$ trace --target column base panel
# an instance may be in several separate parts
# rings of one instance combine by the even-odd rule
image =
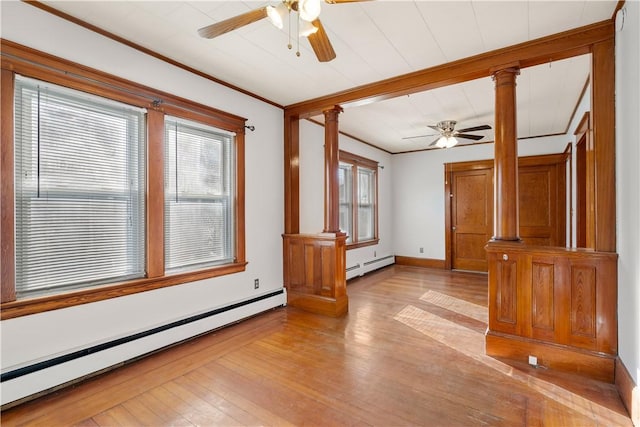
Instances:
[[[537,357],[538,364],[547,368],[567,372],[610,383],[614,383],[615,375],[615,355],[602,354],[578,348],[555,344],[492,331],[487,331],[485,338],[485,350],[487,355],[528,363],[528,356],[532,355]]]
[[[348,312],[348,296],[346,295],[336,298],[327,297],[316,295],[298,293],[290,290],[287,294],[287,305],[298,308],[306,311],[331,317],[340,317],[346,315]]]

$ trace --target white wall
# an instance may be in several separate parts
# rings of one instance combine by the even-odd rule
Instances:
[[[393,182],[401,184],[395,186],[393,193],[394,216],[393,229],[395,255],[438,260],[445,260],[445,214],[444,163],[491,159],[494,157],[494,143],[488,143],[456,147],[449,149],[432,150],[394,155],[392,161],[394,174]],[[563,152],[571,139],[568,135],[522,140],[518,142],[518,156],[524,156],[557,153]],[[420,254],[420,248],[425,250]]]
[[[282,110],[162,62],[21,2],[1,2],[2,14],[0,37],[49,53],[161,90],[247,118],[256,130],[246,134],[246,256],[249,263],[245,272],[83,305],[2,321],[0,325],[2,337],[2,373],[43,360],[142,331],[183,318],[282,289],[282,249],[281,235],[283,228],[283,115]],[[21,393],[21,389],[2,383],[2,405]],[[260,288],[254,291],[254,278],[260,278]],[[62,379],[74,373],[61,373]]]
[[[300,179],[300,233],[320,233],[324,228],[324,127],[303,119],[300,123],[300,154],[299,158],[301,174]],[[394,207],[392,201],[392,184],[393,168],[390,154],[357,141],[342,134],[339,137],[339,149],[379,162],[382,167],[378,169],[378,210],[379,244],[346,251],[346,268],[360,264],[362,268],[364,263],[393,254],[393,237],[392,228]],[[356,275],[377,267],[374,263],[370,269],[361,268]],[[352,272],[347,278],[354,277]]]
[[[616,36],[616,148],[617,226],[618,278],[618,303],[619,355],[637,385],[640,378],[640,149],[640,43],[640,3],[636,1],[627,1],[624,6],[624,12],[619,12]]]

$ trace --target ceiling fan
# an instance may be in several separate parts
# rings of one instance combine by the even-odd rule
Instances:
[[[439,121],[436,125],[428,125],[428,127],[440,133],[434,141],[430,143],[428,147],[449,148],[455,146],[458,142],[457,138],[469,139],[477,141],[485,137],[482,135],[475,135],[464,133],[467,132],[471,132],[491,129],[491,126],[487,125],[483,125],[457,130],[455,130],[456,121],[453,120]],[[433,135],[417,135],[419,136],[406,137],[402,139],[409,139],[425,137]]]
[[[295,11],[297,15],[298,33],[299,37],[307,37],[316,56],[320,62],[328,62],[334,59],[336,55],[326,32],[319,18],[321,10],[321,0],[283,0],[276,6],[268,5],[204,27],[198,30],[198,34],[205,38],[213,38],[268,17],[272,24],[281,30],[284,25],[285,18],[289,17],[289,41],[288,48],[292,49],[291,38],[291,12]],[[329,4],[357,2],[367,0],[323,0]],[[300,56],[299,48],[296,54]]]

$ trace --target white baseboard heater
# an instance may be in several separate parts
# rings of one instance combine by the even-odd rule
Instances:
[[[0,375],[1,399],[2,410],[27,399],[117,366],[150,353],[247,318],[268,310],[286,305],[287,300],[285,288],[226,306],[198,314],[147,330],[45,360],[5,372]]]
[[[381,268],[395,263],[395,255],[389,255],[382,257],[376,258],[360,263],[354,265],[346,268],[346,276],[347,280],[359,276],[361,276],[371,271],[376,270]]]

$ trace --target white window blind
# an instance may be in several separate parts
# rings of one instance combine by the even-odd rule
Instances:
[[[353,217],[352,204],[353,197],[352,192],[353,183],[352,182],[352,165],[345,163],[339,163],[339,229],[347,234],[347,243],[351,243],[353,239],[352,238],[353,226],[352,221]]]
[[[234,258],[234,187],[235,177],[232,172],[235,161],[234,154],[234,135],[215,128],[194,122],[165,116],[165,271],[169,272],[194,270],[232,262]]]
[[[375,201],[375,171],[371,169],[362,167],[357,167],[358,183],[358,193],[357,197],[358,201],[358,241],[371,240],[375,238],[375,211],[374,207]]]
[[[45,83],[18,77],[15,89],[15,189],[16,231],[16,289],[18,296],[46,293],[63,288],[75,288],[120,281],[145,276],[144,234],[145,166],[144,156],[145,114],[143,110],[99,97]]]

